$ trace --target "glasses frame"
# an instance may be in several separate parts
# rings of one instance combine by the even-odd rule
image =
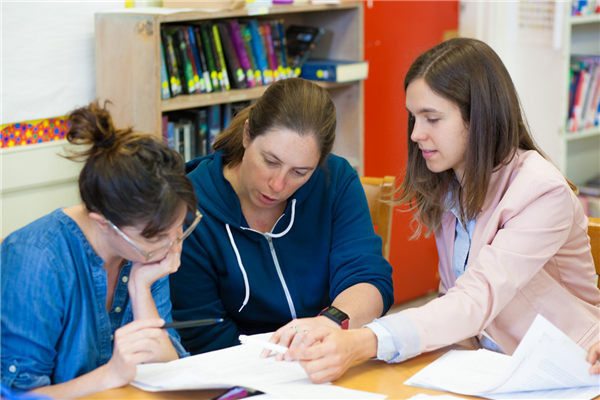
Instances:
[[[171,241],[168,245],[162,246],[159,248],[148,252],[139,248],[132,239],[123,232],[113,223],[109,219],[104,218],[106,223],[121,237],[141,254],[147,262],[155,256],[161,252],[167,252],[171,247],[177,243],[180,243],[188,237],[194,230],[202,218],[202,215],[198,209],[195,213],[195,218],[191,225],[177,238]]]

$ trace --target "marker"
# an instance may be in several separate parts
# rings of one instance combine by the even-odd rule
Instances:
[[[282,345],[279,345],[253,337],[241,334],[243,335],[239,335],[239,339],[242,344],[252,344],[259,345],[265,348],[275,352],[285,354],[288,350],[288,348]]]
[[[195,327],[202,326],[211,325],[223,322],[223,318],[212,318],[208,319],[204,319],[185,321],[179,321],[167,323],[160,328],[173,328],[178,329]]]

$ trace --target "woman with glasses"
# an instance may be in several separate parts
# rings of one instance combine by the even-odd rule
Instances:
[[[116,129],[106,108],[92,104],[71,112],[68,141],[80,147],[66,158],[85,162],[79,177],[79,191],[84,204],[56,210],[9,235],[1,244],[2,273],[1,278],[1,372],[3,385],[17,391],[31,390],[59,398],[76,397],[127,384],[135,377],[137,363],[170,361],[186,354],[176,330],[160,328],[171,319],[171,306],[167,276],[179,268],[182,242],[194,229],[202,216],[196,209],[197,201],[192,184],[185,174],[183,162],[178,154],[151,136],[135,133],[128,129]]]
[[[391,268],[382,255],[382,240],[375,234],[366,199],[357,173],[343,158],[330,154],[335,137],[336,109],[326,90],[311,82],[296,77],[272,83],[256,103],[238,113],[224,132],[217,137],[213,146],[215,153],[188,163],[187,169],[196,191],[204,220],[182,247],[182,268],[170,277],[174,319],[182,320],[208,318],[224,318],[224,323],[180,331],[184,345],[193,354],[239,344],[238,335],[275,331],[274,340],[288,346],[298,333],[319,325],[340,328],[359,327],[386,312],[393,302]]]

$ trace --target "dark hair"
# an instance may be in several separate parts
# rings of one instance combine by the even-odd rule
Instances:
[[[419,154],[418,144],[410,139],[414,125],[414,119],[409,113],[408,128],[408,159],[405,178],[399,188],[399,202],[408,202],[417,224],[414,237],[419,236],[424,225],[428,228],[427,235],[439,227],[445,207],[446,194],[450,192],[452,202],[458,207],[462,221],[469,220],[479,215],[484,202],[492,172],[500,166],[509,162],[518,149],[535,150],[544,156],[543,152],[537,147],[529,132],[514,85],[508,72],[498,55],[485,43],[476,39],[454,38],[439,44],[419,56],[409,68],[404,81],[404,90],[416,79],[422,78],[434,92],[457,105],[468,128],[468,138],[466,154],[466,165],[461,187],[450,170],[435,174],[428,170],[424,158]]]
[[[336,119],[336,107],[325,89],[312,82],[299,78],[288,78],[276,82],[270,85],[256,103],[240,111],[231,121],[226,129],[216,137],[213,147],[215,151],[223,150],[223,164],[233,166],[240,163],[244,154],[243,139],[244,121],[249,120],[249,133],[251,140],[274,128],[285,128],[303,135],[314,135],[320,148],[320,166],[330,153],[335,139]]]
[[[69,143],[89,146],[81,151],[70,151],[66,158],[76,161],[86,161],[79,176],[79,187],[81,198],[88,211],[99,213],[118,226],[143,226],[142,235],[149,238],[167,230],[175,223],[182,206],[186,207],[189,213],[195,213],[197,202],[192,182],[186,176],[182,157],[153,136],[134,132],[130,129],[116,129],[108,110],[97,103],[92,103],[87,107],[78,108],[69,114],[70,126],[67,136]]]

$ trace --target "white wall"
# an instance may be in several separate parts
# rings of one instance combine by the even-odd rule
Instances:
[[[0,4],[1,10],[1,90],[0,123],[4,124],[67,115],[72,109],[87,104],[95,99],[94,13],[124,7],[124,0],[107,1],[2,0]],[[80,202],[76,182],[81,165],[64,159],[57,155],[66,141],[60,141],[0,150],[1,179],[0,183],[1,237],[37,218],[57,208],[76,204]]]
[[[459,36],[477,38],[489,44],[498,54],[505,64],[517,89],[532,135],[539,146],[560,168],[564,168],[562,157],[560,129],[563,116],[562,103],[564,76],[564,23],[563,18],[569,3],[563,1],[554,2],[554,12],[542,16],[540,27],[527,27],[527,23],[537,18],[535,12],[536,2],[531,2],[533,8],[531,14],[527,14],[526,4],[521,2],[493,1],[462,1],[460,5],[459,22]]]

